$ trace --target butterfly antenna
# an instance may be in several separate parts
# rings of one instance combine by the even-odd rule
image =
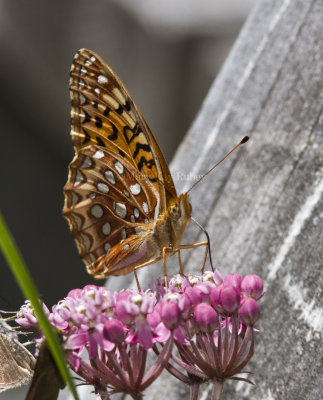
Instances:
[[[214,273],[214,269],[212,259],[211,253],[210,238],[208,233],[205,228],[201,227],[203,226],[199,224],[197,220],[195,220],[192,216],[191,219],[205,234],[207,238],[208,246],[208,251],[210,263],[212,270]]]
[[[209,174],[220,164],[234,151],[240,146],[245,143],[249,140],[249,136],[245,136],[240,142],[239,144],[238,144],[230,151],[216,164],[208,171],[204,174],[203,174],[201,178],[196,181],[187,192],[188,193],[199,183],[204,180],[207,175]]]
[[[0,317],[1,320],[6,322],[8,321],[12,321],[16,319],[17,319],[17,315],[16,313],[13,315],[8,317],[2,318],[4,317]]]
[[[3,314],[17,314],[18,311],[14,311],[0,310],[0,313]]]

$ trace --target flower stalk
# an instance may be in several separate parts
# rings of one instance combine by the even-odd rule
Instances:
[[[224,382],[224,380],[213,379],[213,387],[211,399],[214,400],[220,400],[222,395],[223,388]]]

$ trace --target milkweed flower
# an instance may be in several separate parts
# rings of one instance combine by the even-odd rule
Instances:
[[[262,294],[263,287],[261,279],[255,275],[248,275],[244,278],[236,274],[231,274],[223,278],[218,271],[213,272],[207,271],[202,276],[190,275],[186,277],[177,275],[168,280],[168,290],[163,285],[164,279],[157,279],[151,288],[145,291],[125,290],[113,293],[105,288],[92,285],[70,291],[67,296],[53,307],[51,312],[43,306],[51,324],[59,330],[68,361],[72,369],[82,379],[83,383],[93,385],[95,393],[106,399],[117,393],[125,393],[137,400],[142,399],[144,390],[157,379],[165,367],[176,378],[191,386],[191,399],[197,399],[200,383],[212,382],[214,386],[214,399],[219,398],[225,379],[243,380],[252,383],[239,375],[254,353],[254,325],[259,315],[258,301]],[[30,303],[25,303],[18,314],[16,321],[24,327],[37,326],[37,321]],[[155,355],[149,370],[146,364],[148,351]],[[88,355],[88,362],[81,357],[85,351]],[[178,351],[173,351],[174,345]]]
[[[191,386],[191,399],[197,399],[200,383],[213,382],[213,399],[220,399],[223,385],[226,379],[240,380],[253,384],[250,380],[239,376],[253,355],[254,351],[254,326],[260,312],[257,300],[262,296],[263,285],[260,277],[256,275],[248,275],[244,278],[236,274],[230,274],[223,279],[217,270],[213,273],[209,272],[204,273],[203,277],[198,277],[189,280],[191,286],[184,285],[177,295],[182,296],[187,295],[191,301],[192,306],[190,315],[181,325],[187,342],[184,344],[175,339],[174,342],[180,357],[172,354],[171,361],[167,363],[166,369],[178,379]],[[159,348],[164,345],[156,343],[154,347],[155,352],[159,355]],[[171,281],[168,289],[172,291]]]

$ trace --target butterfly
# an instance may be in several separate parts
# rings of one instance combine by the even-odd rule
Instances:
[[[5,322],[0,315],[0,392],[23,385],[28,384],[32,377],[34,372],[35,360],[33,356],[24,345],[19,342],[17,334],[10,325]]]
[[[68,222],[80,255],[87,267],[88,272],[97,278],[104,278],[111,275],[124,275],[162,259],[164,263],[164,275],[166,276],[166,258],[178,252],[180,262],[180,249],[205,246],[204,267],[208,250],[208,242],[196,243],[192,245],[180,245],[186,227],[192,219],[191,215],[192,209],[187,193],[177,195],[173,180],[165,159],[147,123],[122,82],[109,66],[96,54],[90,50],[82,49],[76,53],[71,69],[70,82],[71,108],[71,134],[76,154],[70,165],[68,180],[64,188],[65,201],[63,212]]]

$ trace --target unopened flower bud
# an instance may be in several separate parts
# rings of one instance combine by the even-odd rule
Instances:
[[[262,295],[263,291],[263,283],[261,279],[258,275],[254,274],[247,274],[243,279],[241,285],[241,291],[245,296],[250,297],[257,299]]]
[[[181,312],[178,303],[174,301],[169,301],[171,302],[167,302],[162,305],[161,314],[161,318],[163,322],[168,328],[172,330],[176,328],[179,324],[181,321]]]
[[[236,311],[240,304],[240,293],[235,287],[229,286],[225,286],[221,285],[212,289],[210,296],[210,300],[213,307],[219,312],[223,312],[232,313]]]
[[[124,339],[125,334],[124,332],[123,325],[119,320],[115,319],[110,319],[104,324],[103,333],[104,338],[112,342],[117,343],[121,343]]]
[[[185,320],[189,318],[191,312],[192,304],[192,303],[189,297],[186,293],[183,293],[180,298],[178,302],[182,314],[182,318]]]
[[[221,306],[219,297],[220,295],[221,290],[223,286],[221,285],[215,287],[211,290],[210,297],[210,301],[212,306],[217,309]]]
[[[232,312],[236,311],[240,304],[240,293],[235,287],[229,286],[223,286],[221,291],[220,294],[220,302],[224,311],[230,313],[234,313]]]
[[[194,312],[194,316],[197,324],[199,328],[202,332],[210,332],[208,333],[214,332],[217,326],[218,322],[218,317],[217,313],[209,304],[205,303],[200,303],[195,307]]]
[[[76,288],[77,289],[73,289],[67,294],[67,298],[68,297],[75,299],[80,298],[82,294],[82,289]]]
[[[193,287],[193,291],[197,294],[198,298],[198,303],[207,302],[209,302],[209,296],[211,291],[214,287],[214,286],[211,282],[207,281],[203,281],[205,282],[199,282]]]
[[[184,292],[188,297],[190,301],[193,306],[199,303],[200,301],[199,295],[198,292],[195,291],[194,292],[193,287],[186,287]]]
[[[257,302],[257,301],[252,298],[248,298],[244,299],[238,311],[238,313],[243,323],[247,325],[254,325],[254,324],[258,318],[260,313],[259,306]]]
[[[223,283],[225,287],[226,286],[230,286],[234,287],[239,291],[241,290],[241,286],[242,278],[239,274],[228,274],[224,279]]]

